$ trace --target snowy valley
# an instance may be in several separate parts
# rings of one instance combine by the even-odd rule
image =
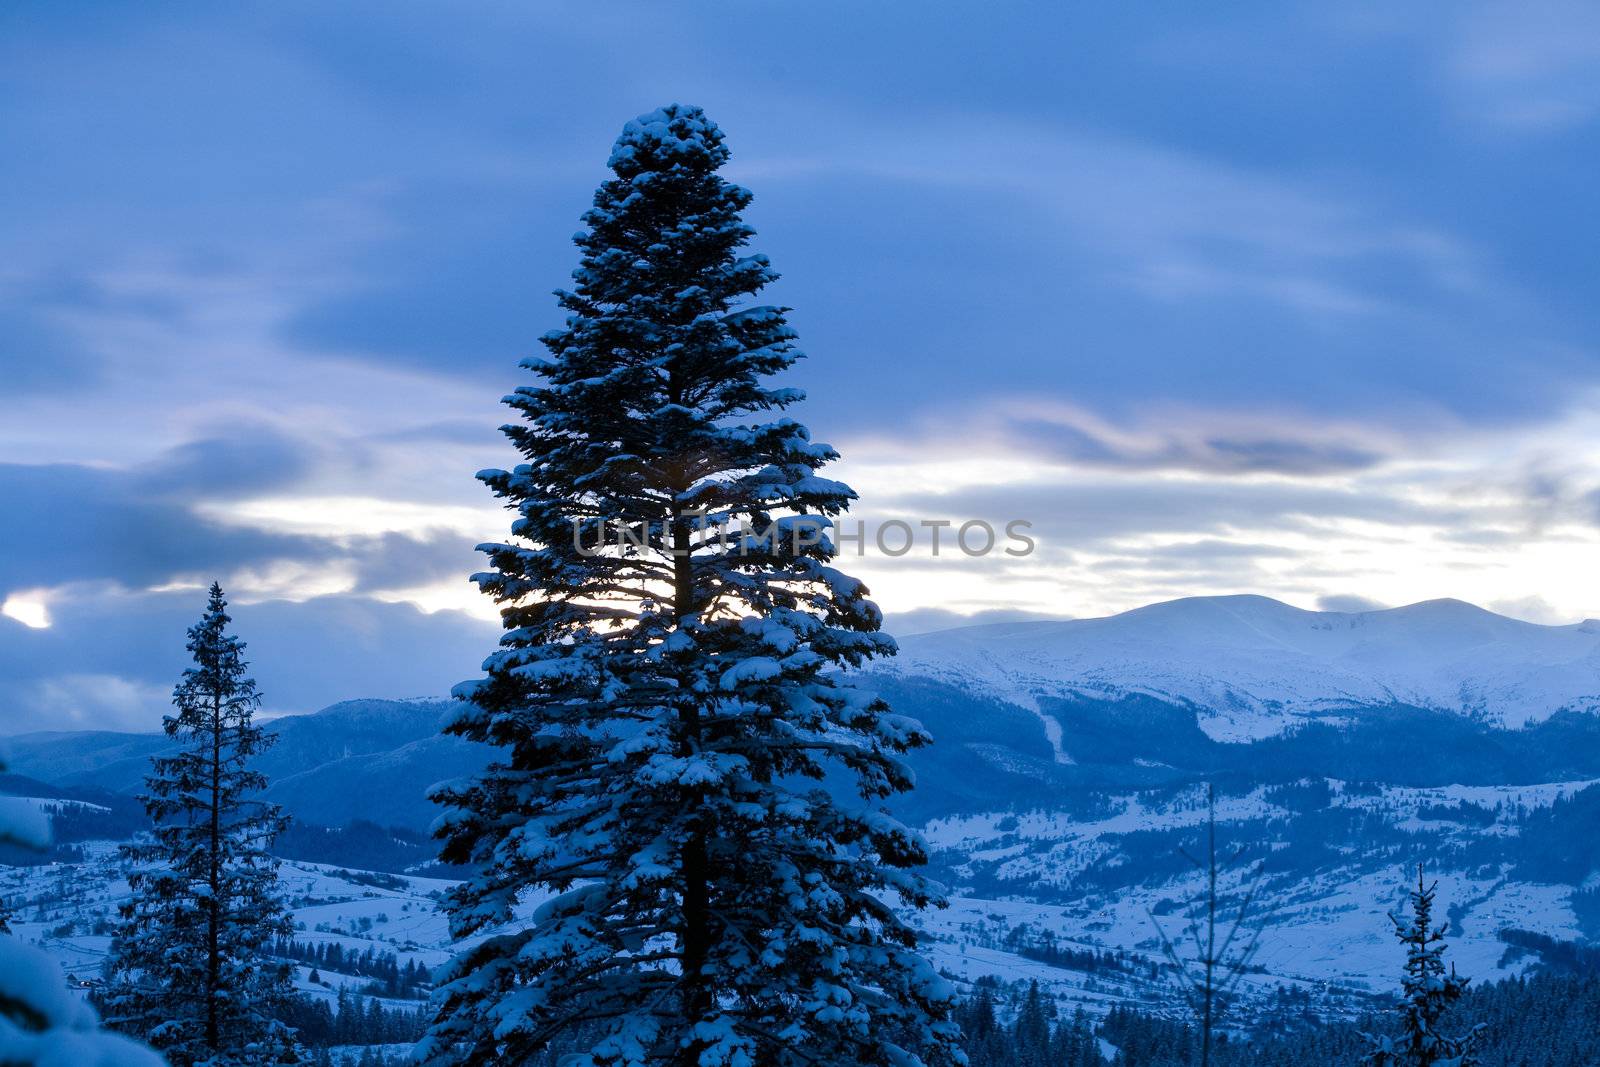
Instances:
[[[1451,959],[1479,980],[1519,973],[1564,943],[1600,941],[1600,713],[1600,634],[1594,626],[1536,627],[1451,601],[1357,614],[1307,612],[1255,597],[1184,600],[1098,620],[975,627],[906,638],[898,661],[873,669],[869,685],[928,726],[938,743],[911,756],[919,784],[897,813],[924,829],[951,906],[922,916],[931,961],[949,977],[1038,983],[1062,1002],[1102,1013],[1119,1002],[1175,1013],[1155,923],[1174,931],[1200,880],[1187,859],[1206,823],[1205,784],[1216,788],[1218,835],[1238,860],[1224,884],[1237,890],[1260,864],[1262,947],[1240,993],[1258,1010],[1351,1015],[1397,985],[1399,954],[1384,912],[1400,905],[1408,869],[1426,862],[1451,920]],[[274,800],[298,820],[277,849],[299,943],[428,968],[446,959],[449,941],[438,898],[455,873],[434,863],[425,788],[481,767],[485,753],[436,732],[444,701],[355,701],[272,722],[280,742],[260,758]],[[114,907],[128,892],[114,846],[141,825],[135,792],[161,737],[91,731],[7,738],[6,800],[54,812],[58,842],[51,856],[0,872],[0,896],[14,908],[17,931],[47,948],[84,985],[96,982]],[[297,965],[297,986],[331,1004],[356,994],[399,1014],[417,1009],[423,989],[392,997],[371,976],[314,961]]]

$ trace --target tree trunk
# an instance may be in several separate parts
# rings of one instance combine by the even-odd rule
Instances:
[[[220,873],[220,833],[222,736],[222,700],[220,692],[212,694],[212,742],[208,886],[210,890],[207,938],[207,1007],[206,1044],[215,1052],[220,1046],[218,999],[220,988]]]
[[[709,915],[709,872],[705,834],[696,816],[682,851],[682,885],[684,915],[682,961],[684,987],[682,1002],[686,1019],[697,1019],[709,1014],[713,1001],[712,990],[703,972],[711,947]],[[692,532],[689,521],[675,501],[672,507],[671,538],[674,566],[674,615],[678,622],[695,611],[693,572],[690,550]],[[678,707],[685,755],[699,751],[701,736],[700,706],[696,703],[685,703]],[[682,1050],[682,1067],[697,1067],[703,1046],[702,1042],[692,1042]]]
[[[1208,880],[1206,958],[1204,962],[1204,977],[1201,1067],[1210,1067],[1215,989],[1216,947],[1217,892],[1216,825],[1214,787],[1208,786],[1207,876]]]

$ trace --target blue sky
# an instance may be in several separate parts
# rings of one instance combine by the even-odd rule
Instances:
[[[1032,520],[1041,550],[1024,560],[912,557],[855,561],[903,632],[975,616],[1100,614],[1186,593],[1262,592],[1311,608],[1456,596],[1542,623],[1599,616],[1600,310],[1595,303],[1600,16],[1588,5],[1309,5],[783,4],[214,5],[8,4],[0,14],[1,195],[0,336],[0,700],[12,729],[153,723],[182,661],[181,632],[214,575],[231,589],[271,708],[303,711],[344,697],[432,693],[471,673],[495,630],[466,580],[475,541],[501,536],[505,520],[470,472],[507,462],[497,402],[558,312],[549,295],[576,261],[570,240],[622,122],[670,100],[700,104],[724,127],[735,155],[729,172],[757,194],[750,215],[809,357],[793,374],[815,434],[841,448],[865,518]]]

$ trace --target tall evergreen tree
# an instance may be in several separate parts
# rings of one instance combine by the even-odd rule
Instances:
[[[165,733],[185,745],[176,755],[154,757],[143,802],[154,826],[148,839],[125,848],[132,894],[113,942],[106,1007],[110,1023],[162,1049],[174,1067],[268,1065],[292,1054],[293,1033],[276,1020],[275,1011],[292,991],[289,968],[269,957],[274,940],[293,931],[276,890],[277,861],[266,851],[288,821],[278,808],[255,799],[267,782],[250,762],[275,740],[252,720],[260,699],[243,657],[244,643],[227,631],[230,620],[220,585],[212,584],[204,618],[189,630],[187,647],[195,662],[173,691],[177,715],[164,718]]]
[[[1371,1067],[1476,1067],[1481,1027],[1475,1027],[1463,1035],[1453,1037],[1439,1032],[1439,1023],[1446,1010],[1465,996],[1470,979],[1456,974],[1453,963],[1447,971],[1443,961],[1446,928],[1432,926],[1431,915],[1438,883],[1425,883],[1423,866],[1418,864],[1416,889],[1410,891],[1411,916],[1407,920],[1391,915],[1397,937],[1407,949],[1400,1010],[1401,1037],[1379,1036],[1369,1038],[1370,1050],[1364,1062]]]
[[[1010,1039],[998,1022],[995,1008],[992,981],[980,980],[977,995],[966,1000],[957,1008],[955,1014],[962,1031],[962,1045],[972,1067],[989,1067],[1003,1063],[1009,1064],[1015,1057]]]
[[[1036,979],[1030,983],[1021,1005],[1013,1028],[1014,1048],[1014,1064],[1018,1067],[1052,1067],[1051,1032],[1050,1016]]]
[[[1104,1060],[1094,1033],[1093,1025],[1084,1009],[1079,1006],[1070,1021],[1059,1022],[1052,1036],[1052,1056],[1051,1067],[1103,1067]]]
[[[552,357],[524,363],[542,379],[506,398],[524,421],[504,430],[527,462],[478,476],[518,512],[511,542],[481,546],[495,569],[474,579],[501,604],[506,632],[482,679],[462,685],[449,733],[502,748],[484,775],[440,787],[442,858],[479,872],[449,898],[454,934],[468,937],[510,918],[516,902],[539,890],[553,892],[525,929],[486,938],[442,971],[438,1020],[419,1051],[430,1062],[524,1062],[555,1042],[580,1044],[583,1064],[941,1064],[956,1055],[951,989],[916,952],[916,934],[894,908],[929,904],[920,838],[881,812],[882,801],[913,783],[899,754],[929,741],[923,729],[832,673],[895,650],[863,585],[832,568],[831,521],[855,495],[816,471],[837,456],[792,419],[767,416],[802,397],[763,382],[800,358],[782,308],[749,303],[776,276],[764,256],[740,253],[753,231],[739,218],[752,194],[716,174],[729,155],[721,131],[697,108],[672,105],[626,124],[576,242],[582,253],[573,291],[557,293],[567,326],[542,338]],[[847,804],[818,784],[830,769],[858,795]],[[616,523],[627,528],[627,543],[597,548]]]

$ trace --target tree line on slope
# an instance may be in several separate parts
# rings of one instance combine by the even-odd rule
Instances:
[[[1486,1067],[1589,1067],[1600,1062],[1600,975],[1542,974],[1504,979],[1475,988],[1441,1018],[1441,1024],[1456,1034],[1480,1028],[1481,1038],[1472,1059],[1455,1061]],[[1258,1029],[1220,1034],[1212,1050],[1218,1067],[1358,1067],[1370,1061],[1369,1033],[1389,1027],[1399,1032],[1392,1018],[1372,1016],[1354,1021],[1326,1021],[1303,1016],[1290,1031]],[[1114,1007],[1092,1033],[1103,1041],[1113,1067],[1196,1067],[1201,1049],[1195,1025],[1126,1006]],[[973,1067],[1010,1067],[1023,1062],[1057,1067],[1078,1067],[1082,1060],[1041,1058],[1042,1043],[1019,1037],[1014,1023],[999,1026],[997,1040],[967,1043]],[[1052,1030],[1074,1031],[1077,1025],[1070,1020],[1052,1020]],[[1451,1061],[1443,1058],[1431,1062],[1441,1066]]]
[[[1050,999],[1037,997],[1034,989],[1008,992],[996,979],[981,979],[975,995],[958,1010],[972,1067],[1197,1067],[1202,1050],[1197,1025],[1130,1006],[1116,1005],[1097,1023],[1081,1014],[1060,1017]],[[1439,1018],[1443,1031],[1458,1034],[1476,1031],[1481,1035],[1471,1059],[1456,1061],[1486,1067],[1591,1067],[1600,1061],[1600,971],[1578,973],[1542,972],[1473,987]],[[1398,1013],[1373,1014],[1356,1020],[1327,1020],[1303,1013],[1260,1026],[1243,1019],[1218,1036],[1211,1049],[1215,1067],[1360,1067],[1370,1061],[1370,1034],[1404,1034]],[[1442,1058],[1432,1061],[1438,1067],[1450,1061]]]
[[[362,951],[347,950],[338,942],[305,942],[289,939],[281,939],[273,944],[272,955],[279,959],[295,961],[313,968],[310,979],[315,984],[324,970],[341,974],[372,979],[361,991],[367,995],[392,999],[426,999],[431,988],[431,970],[412,959],[401,965],[396,954],[369,947]]]
[[[279,1020],[294,1030],[301,1044],[311,1050],[339,1046],[371,1046],[412,1045],[423,1035],[430,1017],[424,1008],[386,1007],[377,997],[353,995],[342,988],[332,1004],[325,998],[300,997],[290,998],[280,1006]]]

